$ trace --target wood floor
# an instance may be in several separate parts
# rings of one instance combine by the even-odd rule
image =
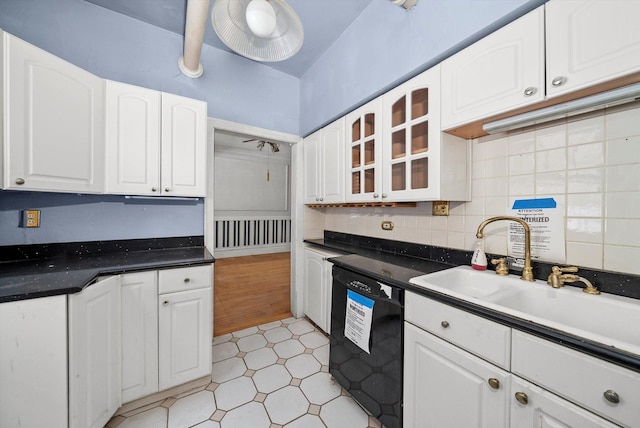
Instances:
[[[217,259],[214,265],[214,337],[245,328],[289,317],[291,316],[290,305],[290,252]]]

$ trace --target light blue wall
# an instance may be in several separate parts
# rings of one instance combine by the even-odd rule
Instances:
[[[165,200],[161,202],[145,199],[127,199],[123,196],[89,195],[28,192],[0,191],[0,246],[9,245],[62,242],[75,242],[163,237],[200,236],[204,234],[203,227],[204,204],[202,199],[192,200]],[[41,209],[41,226],[37,228],[19,228],[21,211],[25,209]]]
[[[433,65],[489,33],[547,1],[543,0],[419,0],[416,8],[406,11],[387,0],[374,0],[321,58],[302,76],[300,108],[301,113],[300,135],[307,135],[351,110]]]
[[[205,74],[197,79],[188,78],[179,71],[177,64],[183,50],[183,37],[176,34],[80,0],[0,0],[0,28],[101,77],[207,101],[209,116],[294,134],[299,131],[299,80],[264,65],[212,47],[204,45],[202,57]]]

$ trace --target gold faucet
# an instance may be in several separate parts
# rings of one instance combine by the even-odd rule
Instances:
[[[484,237],[483,231],[485,226],[493,222],[502,220],[513,221],[521,224],[525,232],[525,265],[523,269],[521,279],[528,281],[534,281],[531,263],[531,248],[530,229],[528,224],[520,218],[509,216],[496,216],[483,221],[478,227],[476,237],[480,239]]]
[[[558,288],[563,287],[565,282],[583,282],[586,286],[583,290],[583,292],[594,295],[600,294],[600,292],[597,288],[593,286],[591,282],[581,276],[570,274],[578,272],[578,268],[573,266],[561,268],[553,265],[551,274],[548,277],[547,283],[554,288]],[[570,272],[569,274],[564,272]]]

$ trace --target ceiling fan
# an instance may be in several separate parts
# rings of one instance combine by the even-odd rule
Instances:
[[[254,139],[243,140],[242,142],[245,143],[253,141],[258,141],[257,147],[260,151],[261,150],[266,146],[264,145],[268,145],[271,147],[271,151],[275,153],[280,151],[279,146],[279,144],[264,140],[262,140],[254,138]]]
[[[296,54],[302,46],[304,35],[302,24],[296,12],[283,0],[216,0],[211,10],[211,19],[214,30],[223,43],[232,50],[243,56],[257,61],[270,62],[282,61]]]

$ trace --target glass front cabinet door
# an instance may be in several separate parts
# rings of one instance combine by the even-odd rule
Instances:
[[[383,173],[382,198],[386,201],[413,201],[435,199],[439,198],[440,152],[440,74],[439,67],[434,67],[386,93],[383,97],[383,151],[382,155]]]
[[[379,97],[346,115],[347,137],[346,141],[347,177],[346,202],[382,202],[382,172],[381,168],[382,162],[382,99]]]

